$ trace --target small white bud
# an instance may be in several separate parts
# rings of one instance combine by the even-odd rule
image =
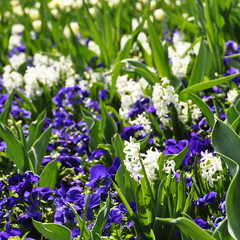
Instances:
[[[165,16],[165,11],[164,13],[163,9],[159,8],[161,9],[156,9],[154,12],[154,16],[157,21],[162,21],[163,20]]]
[[[36,9],[30,9],[29,11],[29,15],[32,20],[36,20],[39,19],[39,11]]]
[[[32,22],[33,28],[35,32],[39,33],[41,30],[42,24],[41,20],[36,20]]]

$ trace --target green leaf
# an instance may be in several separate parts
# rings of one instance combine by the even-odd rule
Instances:
[[[97,239],[101,240],[102,232],[104,227],[107,222],[111,205],[111,199],[110,195],[109,195],[107,200],[104,206],[100,210],[97,216],[95,223],[91,232],[93,240]]]
[[[29,133],[27,139],[27,150],[31,150],[30,149],[34,143],[40,136],[42,134],[43,126],[44,128],[44,123],[46,116],[46,111],[44,110],[38,117],[35,121],[32,122],[29,128]]]
[[[125,196],[115,182],[111,179],[110,179],[114,188],[117,192],[121,200],[125,206],[125,208],[126,208],[131,219],[135,221],[136,227],[139,233],[141,232],[141,227],[139,226],[141,226],[137,217],[135,213],[134,213],[127,200],[125,197]]]
[[[115,182],[114,182],[110,179],[113,185],[113,186],[118,193],[120,198],[121,198],[122,201],[128,211],[129,215],[133,218],[136,217],[136,216],[132,209],[128,203],[127,199],[125,197],[122,193],[121,191]]]
[[[6,142],[7,146],[6,153],[10,160],[16,165],[20,172],[21,173],[23,173],[28,170],[32,170],[31,167],[30,162],[28,158],[27,153],[22,143],[16,138],[14,134],[8,127],[1,123],[0,124],[0,137]]]
[[[11,107],[14,96],[15,91],[11,91],[13,92],[9,95],[7,102],[5,104],[4,109],[0,116],[0,122],[6,125],[7,123],[8,117],[9,119],[9,114],[11,110]]]
[[[124,148],[123,142],[118,133],[112,141],[112,144],[115,149],[117,153],[117,156],[119,156],[121,163],[121,164],[116,174],[116,175],[115,179],[119,186],[122,192],[126,198],[129,202],[134,201],[135,201],[135,194],[138,183],[130,176],[130,172],[126,169],[124,162],[125,156],[123,152],[123,148]]]
[[[192,70],[190,78],[188,83],[188,87],[189,87],[198,83],[202,82],[204,75],[206,66],[207,52],[207,47],[204,41],[202,41],[200,47],[198,54],[194,63],[193,70]]]
[[[144,21],[133,31],[131,38],[128,40],[124,47],[122,51],[119,51],[118,55],[117,55],[115,63],[113,67],[112,80],[110,88],[110,102],[112,102],[115,92],[116,87],[117,79],[120,74],[122,67],[123,63],[121,61],[124,59],[128,58],[129,55],[133,44],[141,30],[142,30]]]
[[[160,81],[157,75],[149,70],[146,65],[140,62],[135,61],[135,60],[130,59],[126,59],[122,61],[123,63],[127,62],[131,64],[134,68],[134,69],[139,75],[143,77],[148,81],[150,85],[154,85],[156,83]]]
[[[190,237],[192,238],[190,239],[201,240],[214,240],[214,238],[206,231],[200,227],[195,223],[187,218],[180,217],[175,219],[171,218],[156,218],[156,220],[158,220],[162,222],[175,225],[180,228],[181,232]]]
[[[147,148],[148,142],[150,135],[147,135],[146,137],[137,141],[138,142],[140,143],[140,152],[145,151],[146,146]]]
[[[208,106],[201,98],[196,95],[192,93],[189,93],[188,97],[197,105],[202,112],[206,118],[207,119],[207,123],[212,127],[213,127],[215,121],[214,119],[214,115],[213,113]]]
[[[239,219],[240,203],[239,189],[240,179],[239,165],[234,161],[230,158],[220,153],[218,153],[220,156],[225,162],[233,175],[233,178],[229,186],[226,198],[226,209],[228,221],[228,231],[233,238],[235,239],[239,239],[240,237],[240,231],[239,227],[240,221]]]
[[[17,89],[15,89],[15,91],[19,97],[21,97],[28,107],[28,108],[33,114],[33,115],[37,114],[37,110],[35,106],[29,99],[26,95]]]
[[[177,154],[175,154],[172,156],[172,160],[174,160],[176,164],[175,167],[177,169],[179,168],[186,155],[188,151],[188,144],[187,144],[182,151]]]
[[[90,13],[89,12],[87,5],[84,2],[84,10],[86,17],[87,24],[90,30],[90,32],[94,41],[99,45],[101,51],[102,57],[103,60],[106,66],[109,66],[110,62],[108,54],[107,49],[103,43],[101,35],[97,29],[97,27]]]
[[[43,223],[36,221],[33,218],[32,220],[33,224],[36,229],[45,237],[46,237],[50,240],[57,240],[55,239],[62,240],[72,240],[71,233],[71,232],[68,228],[64,226],[59,224],[49,223]]]
[[[225,123],[218,119],[217,119],[212,132],[212,143],[216,152],[218,152],[230,158],[235,161],[239,166],[240,163],[240,157],[239,159],[240,153],[240,137],[233,130],[231,126]]]
[[[100,105],[101,115],[102,117],[100,125],[101,125],[101,132],[102,136],[106,139],[108,143],[111,143],[111,138],[112,138],[114,134],[118,132],[118,129],[116,124],[113,118],[109,115],[105,105],[101,100]]]
[[[208,82],[203,82],[195,84],[181,91],[180,95],[180,99],[182,100],[186,100],[188,96],[189,91],[190,92],[194,93],[195,92],[205,90],[217,85],[224,83],[225,83],[240,75],[240,73],[236,73],[238,74],[235,74],[228,76],[212,80],[206,81]]]
[[[155,65],[157,68],[158,72],[161,77],[166,77],[169,79],[171,79],[171,74],[170,67],[166,52],[162,45],[160,39],[159,41],[158,36],[155,28],[154,27],[152,22],[149,17],[148,17],[147,21],[150,38],[150,42],[151,44],[153,57]]]
[[[173,131],[175,136],[177,140],[185,139],[184,127],[183,123],[179,120],[177,111],[175,107],[176,106],[172,106],[170,111],[170,115],[172,123]]]
[[[89,132],[90,138],[90,148],[92,151],[97,148],[98,144],[102,142],[102,136],[100,134],[101,130],[100,129],[101,125],[101,121],[97,119],[94,119],[92,114],[87,110],[83,108],[81,108],[82,116],[83,114],[84,119],[86,122],[90,130],[90,134]]]
[[[31,148],[28,153],[28,156],[31,161],[35,171],[35,173],[39,174],[40,173],[40,169],[42,165],[42,161],[46,153],[46,150],[51,136],[51,132],[52,128],[51,125],[46,131],[42,133],[40,137],[36,140]]]
[[[212,236],[217,240],[233,240],[235,239],[231,237],[228,231],[228,222],[227,218],[225,218],[214,231]]]
[[[236,58],[240,57],[240,52],[239,54],[235,54],[226,56],[223,58]]]
[[[180,175],[180,179],[178,183],[177,198],[176,214],[177,213],[181,213],[183,211],[186,201],[186,182],[184,173],[181,173]]]
[[[227,119],[229,124],[231,124],[239,117],[239,113],[238,112],[235,108],[236,107],[232,106],[227,110]]]
[[[79,228],[80,228],[80,235],[79,239],[82,239],[82,237],[85,239],[91,239],[90,235],[91,235],[90,231],[86,226],[86,220],[88,208],[90,197],[90,196],[89,194],[87,200],[84,211],[84,215],[83,219],[82,219],[74,208],[69,202],[68,204],[69,206],[73,212],[77,220]]]
[[[146,238],[147,239],[151,240],[156,239],[152,227],[151,229],[152,218],[150,202],[151,202],[151,195],[147,195],[142,189],[143,187],[141,183],[137,188],[136,200],[137,208],[137,216],[141,225],[142,231],[143,231]]]
[[[233,178],[230,184],[226,198],[226,206],[228,221],[228,229],[231,236],[237,239],[240,239],[240,231],[239,226],[240,222],[238,214],[240,210],[240,200],[239,191],[240,177],[239,168],[240,160],[239,156],[240,152],[240,138],[229,125],[225,123],[218,119],[217,119],[212,132],[212,143],[216,152],[220,155],[227,165],[231,171]]]
[[[57,181],[58,171],[58,163],[56,159],[47,164],[43,170],[40,176],[40,181],[39,183],[40,187],[47,187],[47,186],[54,190]]]

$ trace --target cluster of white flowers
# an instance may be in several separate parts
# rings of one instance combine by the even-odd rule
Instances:
[[[196,120],[203,115],[201,111],[197,106],[196,104],[192,104],[192,102],[193,101],[189,100],[186,102],[182,102],[180,101],[176,106],[176,107],[178,114],[178,118],[185,124],[189,119],[189,114],[192,120]]]
[[[23,16],[24,12],[20,1],[18,0],[11,0],[10,3],[12,7],[12,10],[14,14],[19,16]]]
[[[120,4],[120,0],[108,0],[106,2],[108,3],[109,7],[112,7],[110,8],[118,6]],[[88,0],[88,2],[92,5],[97,5],[101,7],[101,1],[95,0]]]
[[[214,153],[208,153],[208,150],[204,151],[206,152],[201,152],[202,157],[201,160],[200,164],[201,174],[204,179],[209,183],[210,187],[213,187],[213,183],[217,181],[222,177],[221,175],[219,176],[214,177],[215,174],[222,171],[222,166],[220,157],[217,157],[212,154]]]
[[[192,50],[189,50],[191,43],[187,42],[184,41],[184,39],[183,35],[179,33],[175,33],[173,36],[173,46],[169,46],[168,49],[168,55],[171,61],[172,66],[172,70],[175,76],[179,77],[180,78],[184,78],[186,75],[188,66],[191,61],[191,54],[197,54],[200,45],[199,43],[194,46]]]
[[[139,114],[137,115],[136,119],[129,121],[132,125],[135,125],[142,124],[143,130],[138,131],[137,133],[139,136],[143,136],[152,132],[151,123],[148,118],[145,112],[141,114]]]
[[[150,182],[151,183],[153,182],[152,181],[156,179],[156,175],[155,172],[156,168],[158,171],[159,167],[157,162],[161,154],[161,153],[156,150],[150,149],[145,153],[147,154],[141,153],[140,152],[140,143],[135,143],[131,137],[129,141],[125,141],[124,144],[125,146],[123,151],[125,154],[125,158],[124,163],[126,167],[126,169],[130,172],[130,176],[136,181],[143,177],[141,164],[140,159],[141,158],[148,178]]]
[[[117,85],[116,85],[118,93],[121,95],[121,107],[119,111],[121,117],[125,118],[123,119],[127,119],[129,118],[128,114],[131,108],[132,104],[136,102],[140,97],[141,96],[143,96],[143,91],[148,85],[147,81],[143,78],[140,78],[139,81],[135,81],[132,79],[128,79],[128,76],[126,75],[122,75],[124,76],[119,76],[117,80]]]
[[[65,58],[67,57],[61,56],[59,61],[54,60],[44,55],[38,53],[34,55],[33,62],[33,66],[27,68],[24,78],[25,88],[26,94],[29,98],[33,98],[41,95],[43,90],[40,84],[43,84],[50,88],[57,83],[62,81],[67,86],[73,86],[76,82],[79,77],[75,72],[73,68],[72,63],[70,57]]]
[[[25,53],[21,52],[13,54],[9,58],[9,65],[6,65],[3,70],[4,70],[2,78],[3,84],[8,91],[10,92],[15,88],[17,88],[21,86],[23,82],[23,76],[17,71],[21,65],[27,61],[27,58]],[[24,26],[21,24],[14,24],[11,30],[11,34],[9,40],[8,48],[10,51],[17,47],[21,47],[23,43],[22,34],[24,30]]]
[[[38,53],[34,55],[32,65],[27,67],[24,77],[16,71],[20,65],[27,60],[20,54],[9,61],[11,65],[7,65],[4,69],[3,80],[3,84],[6,89],[10,92],[15,88],[23,87],[26,93],[27,97],[32,99],[36,96],[42,95],[43,91],[42,84],[47,86],[48,88],[52,88],[56,84],[60,82],[65,83],[65,87],[73,86],[80,78],[73,68],[72,62],[70,57],[61,56],[58,61]],[[15,58],[20,60],[17,64]]]
[[[2,79],[4,87],[6,88],[8,92],[10,92],[14,89],[20,87],[23,83],[23,78],[21,74],[16,71],[13,71],[10,65],[8,65],[4,67],[4,72],[2,77],[3,77]]]
[[[236,90],[238,89],[231,89],[233,90],[229,90],[229,92],[227,94],[227,101],[230,101],[228,102],[233,103],[235,100],[239,95],[238,91]]]
[[[172,104],[174,105],[177,111],[180,120],[184,123],[186,123],[188,119],[188,115],[190,112],[192,120],[196,120],[197,119],[201,116],[201,112],[199,108],[194,104],[193,105],[191,101],[185,102],[181,102],[179,99],[179,95],[175,93],[175,91],[174,87],[170,85],[170,81],[166,78],[162,78],[162,83],[156,83],[153,88],[152,98],[153,104],[156,109],[156,113],[160,120],[164,126],[168,126],[170,121],[169,114],[170,114],[169,105]]]
[[[174,160],[167,160],[164,164],[163,169],[162,167],[162,172],[163,170],[166,174],[170,174],[171,172],[173,173],[172,176],[173,178],[175,175],[175,166],[176,164]]]
[[[170,113],[169,109],[169,105],[172,104],[176,105],[179,101],[179,97],[178,96],[175,92],[174,87],[170,85],[170,81],[166,78],[162,78],[162,83],[156,83],[153,88],[152,99],[154,106],[156,109],[156,113],[160,120],[164,126],[167,126],[169,122],[169,113]]]
[[[15,24],[12,26],[10,38],[9,37],[8,49],[10,50],[16,47],[17,46],[23,45],[22,44],[22,34],[24,30],[25,29],[23,25],[18,23],[19,24]]]
[[[58,8],[62,10],[63,11],[69,12],[73,9],[78,9],[82,7],[83,3],[83,1],[81,0],[52,0],[48,3],[48,7],[53,10]]]

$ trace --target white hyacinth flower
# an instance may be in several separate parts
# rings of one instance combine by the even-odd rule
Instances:
[[[151,123],[147,117],[146,113],[145,112],[141,114],[139,114],[138,113],[137,118],[129,122],[133,125],[135,125],[142,124],[143,130],[141,130],[137,133],[141,136],[143,136],[152,132]]]
[[[163,171],[167,174],[169,175],[171,172],[173,173],[172,178],[175,176],[175,166],[176,164],[174,160],[167,160],[164,164],[163,169],[162,167],[162,171]]]
[[[141,159],[146,173],[151,185],[153,182],[153,180],[157,179],[155,172],[156,169],[160,169],[157,162],[159,157],[160,157],[161,153],[156,150],[150,149],[144,154],[145,153],[140,153],[140,143],[135,143],[131,137],[130,141],[126,141],[124,142],[124,146],[125,146],[123,151],[125,154],[125,158],[124,163],[126,167],[126,169],[130,172],[130,176],[136,181],[140,181],[138,180],[143,177],[142,170],[141,161]]]
[[[127,119],[129,118],[128,114],[131,108],[132,104],[134,104],[140,97],[144,95],[143,92],[143,91],[147,86],[148,84],[146,80],[142,78],[137,82],[132,79],[128,79],[128,76],[126,75],[122,75],[124,76],[119,76],[117,80],[117,90],[118,92],[121,96],[121,107],[119,111],[121,117],[125,118],[123,119]]]
[[[217,157],[212,154],[214,153],[208,153],[208,150],[204,151],[206,152],[201,152],[202,157],[201,160],[200,164],[201,174],[204,179],[209,182],[210,187],[213,187],[214,182],[216,182],[221,176],[214,177],[215,174],[219,172],[223,171],[220,157]]]
[[[227,94],[227,101],[230,101],[228,102],[233,103],[238,96],[239,94],[237,90],[235,89],[230,90]]]

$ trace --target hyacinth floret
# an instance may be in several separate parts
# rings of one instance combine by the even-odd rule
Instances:
[[[161,154],[161,153],[156,150],[153,150],[153,148],[151,148],[145,153],[140,153],[140,143],[136,143],[134,142],[132,137],[130,137],[130,140],[124,142],[125,147],[124,148],[123,152],[126,154],[124,162],[126,169],[130,172],[130,176],[136,181],[143,177],[142,173],[141,159],[143,164],[148,178],[150,182],[151,183],[153,182],[152,181],[156,179],[156,175],[155,172],[156,168],[158,171],[159,167],[157,161]]]
[[[200,164],[201,174],[204,179],[209,183],[210,187],[213,187],[215,182],[219,179],[222,177],[220,176],[214,177],[214,175],[218,172],[224,171],[223,170],[220,157],[217,157],[212,154],[214,153],[209,153],[207,149],[205,152],[201,152],[202,157],[201,160]]]
[[[168,176],[172,171],[173,175],[172,173],[172,178],[175,177],[176,172],[175,171],[175,166],[176,164],[174,160],[167,160],[164,164],[163,169],[162,167],[162,171],[164,171]]]
[[[162,78],[161,81],[161,85],[160,83],[156,83],[153,88],[152,98],[153,104],[156,110],[156,113],[159,118],[161,122],[165,127],[169,125],[170,123],[170,107],[173,106],[175,107],[178,114],[179,119],[185,124],[188,120],[189,116],[189,111],[191,116],[192,120],[196,120],[202,115],[200,109],[194,104],[189,100],[188,102],[183,102],[179,100],[179,95],[175,93],[175,91],[174,87],[170,85],[170,80],[166,78]]]

